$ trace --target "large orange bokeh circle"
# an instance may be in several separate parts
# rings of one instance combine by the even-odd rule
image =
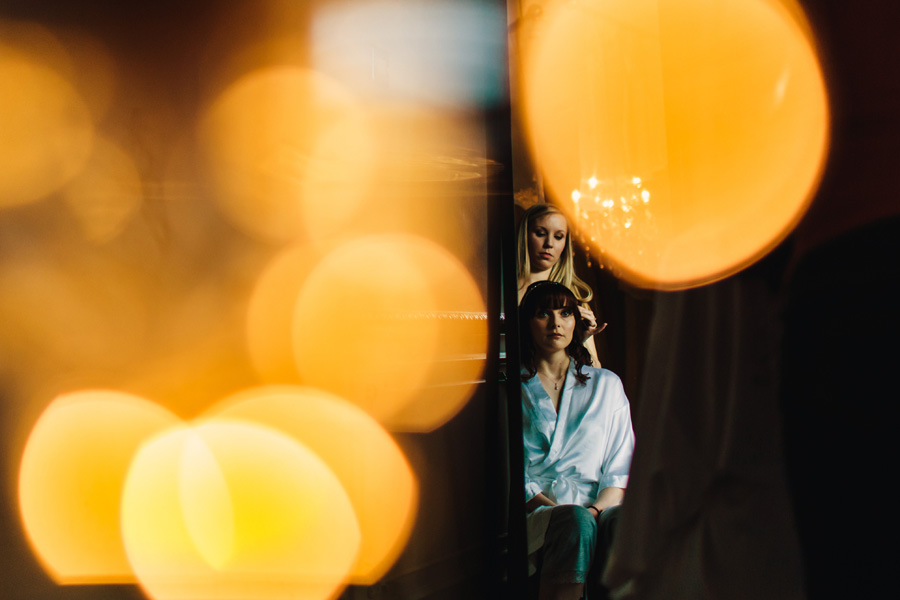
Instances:
[[[94,126],[88,108],[71,83],[54,70],[16,50],[0,45],[0,78],[4,83],[4,92],[0,96],[0,161],[3,167],[3,175],[0,179],[0,208],[28,203],[45,197],[56,191],[73,178],[83,167],[90,153],[94,135]]]
[[[256,70],[242,77],[228,87],[212,104],[199,127],[199,138],[215,190],[215,199],[228,219],[246,233],[267,240],[282,242],[295,240],[310,232],[316,237],[335,232],[356,212],[367,194],[375,157],[366,115],[353,98],[339,84],[319,73],[298,67],[280,66]]]
[[[530,38],[524,41],[524,103],[531,147],[544,173],[545,182],[595,256],[636,285],[673,289],[698,285],[727,276],[758,259],[780,241],[804,214],[820,176],[828,140],[828,111],[826,91],[816,52],[801,12],[791,0],[738,0],[711,3],[707,0],[600,0],[558,3],[548,12]]]
[[[340,247],[324,257],[307,278],[297,300],[293,320],[293,347],[301,383],[334,393],[361,407],[391,431],[431,431],[453,417],[471,396],[484,365],[487,336],[484,301],[471,275],[453,254],[430,240],[403,233],[361,237]]]
[[[60,396],[47,407],[33,429],[26,445],[19,472],[19,503],[24,526],[35,551],[54,580],[62,584],[93,583],[132,583],[134,579],[121,538],[119,522],[119,509],[124,481],[133,456],[145,439],[178,423],[176,416],[150,401],[122,392],[96,390],[75,392]]]

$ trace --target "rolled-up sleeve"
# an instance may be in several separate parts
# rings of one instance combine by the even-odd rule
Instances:
[[[634,438],[629,405],[626,400],[624,405],[619,407],[613,414],[610,424],[607,446],[598,484],[598,490],[610,487],[627,488],[628,477],[634,446]]]
[[[528,477],[526,472],[525,479],[525,497],[526,503],[532,499],[536,496],[543,491],[541,485],[532,479]]]

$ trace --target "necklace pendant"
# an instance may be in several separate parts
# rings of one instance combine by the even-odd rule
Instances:
[[[557,382],[554,386],[554,389],[556,390],[560,389],[558,388],[558,384]]]

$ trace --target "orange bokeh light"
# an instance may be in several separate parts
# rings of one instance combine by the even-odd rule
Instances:
[[[134,453],[146,438],[179,422],[174,415],[147,400],[124,393],[100,390],[76,392],[58,397],[43,413],[31,434],[24,451],[19,474],[19,504],[24,526],[33,547],[46,569],[58,583],[123,583],[135,581],[120,536],[119,511],[123,483]]]
[[[805,212],[820,176],[828,140],[828,107],[824,82],[809,29],[794,1],[752,0],[710,2],[706,0],[607,0],[555,4],[524,43],[523,90],[530,142],[549,187],[597,258],[634,284],[669,289],[688,287],[720,279],[752,263],[781,241]]]
[[[370,182],[374,153],[364,113],[344,89],[323,75],[299,67],[282,66],[259,69],[239,79],[225,90],[211,106],[200,128],[200,136],[215,187],[216,198],[228,218],[245,232],[265,240],[291,241],[307,231],[316,236],[336,231],[358,207]]]
[[[4,81],[4,92],[0,96],[0,187],[0,208],[28,203],[42,198],[56,191],[80,171],[90,154],[94,130],[90,112],[70,81],[43,61],[47,43],[42,46],[45,50],[34,55],[28,49],[0,43],[0,81]],[[54,49],[49,55],[59,61],[61,49]]]
[[[430,431],[454,416],[471,396],[483,367],[487,336],[484,302],[474,281],[463,265],[450,253],[432,241],[408,235],[385,235],[358,238],[327,255],[307,278],[294,309],[293,334],[295,357],[302,382],[351,400],[391,430]],[[472,360],[450,360],[464,354]]]
[[[343,584],[356,558],[361,536],[352,505],[338,479],[315,453],[281,432],[260,425],[214,418],[191,427],[175,428],[149,441],[137,454],[128,473],[122,497],[122,534],[129,558],[143,590],[154,600],[321,600],[333,597]]]
[[[358,559],[349,576],[350,583],[371,584],[377,581],[394,562],[405,544],[412,527],[417,499],[417,487],[414,475],[401,450],[390,436],[374,419],[353,404],[325,392],[306,387],[271,386],[240,393],[211,409],[209,414],[222,418],[258,423],[280,430],[308,447],[324,460],[341,482],[353,505],[360,527],[362,537]]]
[[[307,244],[299,244],[287,248],[274,258],[259,277],[247,309],[246,328],[248,350],[254,367],[264,382],[274,383],[298,383],[299,379],[293,355],[291,332],[295,302],[304,282],[320,258],[315,248]]]

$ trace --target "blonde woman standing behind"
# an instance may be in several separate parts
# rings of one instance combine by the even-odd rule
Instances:
[[[574,254],[571,243],[567,219],[560,209],[551,204],[537,204],[527,210],[520,221],[517,234],[517,254],[518,298],[519,304],[529,285],[537,281],[547,280],[563,284],[572,291],[578,301],[579,316],[585,323],[585,332],[583,342],[589,353],[595,367],[600,366],[593,335],[603,330],[607,324],[599,324],[588,304],[593,296],[591,288],[574,273]]]

